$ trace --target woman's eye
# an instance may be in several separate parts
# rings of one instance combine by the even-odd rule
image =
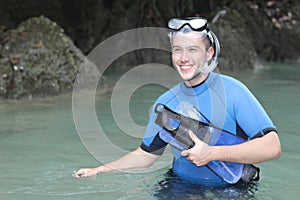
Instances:
[[[174,48],[172,51],[176,53],[180,52],[181,50],[178,48]]]
[[[195,48],[191,48],[190,47],[189,52],[196,52],[198,50]]]

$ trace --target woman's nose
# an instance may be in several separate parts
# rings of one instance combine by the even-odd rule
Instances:
[[[183,51],[180,57],[181,62],[185,62],[189,61],[189,57],[187,52],[185,51]]]

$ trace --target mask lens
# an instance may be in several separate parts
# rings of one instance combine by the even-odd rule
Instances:
[[[206,28],[207,22],[207,20],[203,18],[184,18],[182,19],[178,18],[174,18],[176,19],[172,19],[168,22],[168,26],[170,29],[177,30],[177,31],[184,27],[185,25],[189,25],[192,29],[196,31],[199,30]]]
[[[186,24],[186,20],[182,20],[175,18],[177,19],[171,19],[168,23],[168,27],[174,30],[177,30],[183,27],[184,24]]]
[[[190,20],[189,23],[192,28],[196,29],[200,29],[204,27],[206,25],[207,21],[204,19],[192,19],[194,20]]]

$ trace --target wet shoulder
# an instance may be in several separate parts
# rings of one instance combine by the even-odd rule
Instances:
[[[236,92],[238,93],[241,92],[248,92],[248,89],[246,85],[239,80],[233,77],[226,75],[222,74],[218,74],[214,73],[213,76],[214,76],[214,80],[212,80],[214,85],[220,87],[224,87],[226,91],[230,92],[232,94]]]

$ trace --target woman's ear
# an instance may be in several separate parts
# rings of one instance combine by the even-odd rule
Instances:
[[[210,49],[207,50],[207,61],[209,61],[213,58],[214,52],[215,52],[213,47],[212,46],[208,48]]]

